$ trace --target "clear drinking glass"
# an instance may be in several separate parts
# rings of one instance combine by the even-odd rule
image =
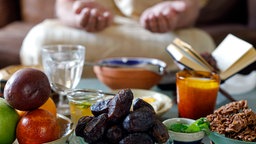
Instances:
[[[91,111],[91,106],[97,102],[102,101],[108,96],[102,93],[98,90],[84,89],[77,89],[68,93],[67,95],[69,102],[70,109],[70,113],[71,119],[75,127],[80,118],[83,116],[93,116],[92,112]]]
[[[82,74],[85,57],[85,47],[81,45],[47,45],[49,46],[44,46],[42,49],[42,62],[44,71],[48,77],[48,78],[51,83],[52,87],[54,87],[53,90],[57,90],[54,88],[61,86],[71,89],[74,89],[78,84],[80,80]],[[66,93],[65,90],[60,90],[55,92],[59,94],[59,101],[57,105],[58,114],[59,113],[65,115],[69,115],[69,108],[68,101],[66,97]]]

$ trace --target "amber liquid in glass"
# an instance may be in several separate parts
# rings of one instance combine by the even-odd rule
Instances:
[[[179,117],[183,117],[187,118],[196,119],[207,116],[209,114],[213,113],[216,104],[217,94],[218,96],[219,86],[220,80],[218,75],[213,73],[205,72],[186,71],[182,71],[178,73],[177,74],[176,80],[177,88],[177,99],[178,105]]]
[[[72,101],[69,102],[70,109],[71,119],[73,123],[74,121],[74,125],[76,125],[79,119],[83,116],[93,116],[93,115],[90,108],[92,104],[90,102],[86,101],[80,101],[78,102]]]
[[[104,96],[96,91],[87,90],[83,89],[79,90],[75,90],[70,93],[69,92],[67,96],[69,100],[70,113],[71,119],[75,127],[78,122],[79,119],[84,116],[93,116],[92,112],[91,111],[91,106],[97,102],[102,101]]]

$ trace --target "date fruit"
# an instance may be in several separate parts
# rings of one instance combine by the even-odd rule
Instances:
[[[152,106],[143,100],[141,99],[136,99],[133,104],[133,92],[129,89],[123,89],[118,92],[114,97],[106,101],[102,101],[95,104],[93,106],[91,109],[93,112],[94,116],[90,117],[82,117],[80,118],[76,127],[76,135],[84,138],[84,141],[90,144],[153,144],[157,142],[161,143],[165,143],[169,138],[168,132],[164,125],[158,120],[155,112]]]

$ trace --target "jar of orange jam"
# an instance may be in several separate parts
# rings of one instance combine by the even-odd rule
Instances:
[[[220,78],[218,74],[210,72],[196,71],[188,70],[184,70],[176,73],[176,83],[177,97],[177,101],[179,117],[183,117],[187,118],[196,119],[207,116],[209,114],[213,113],[215,106],[220,84]]]

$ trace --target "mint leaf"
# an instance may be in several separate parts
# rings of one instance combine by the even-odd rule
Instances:
[[[190,124],[186,130],[185,131],[185,132],[190,133],[198,132],[201,131],[200,127],[196,124],[198,123],[193,122],[195,123]]]
[[[171,125],[170,125],[168,129],[173,131],[176,132],[185,132],[185,130],[186,130],[188,126],[185,124],[180,123],[176,123]]]
[[[203,131],[207,134],[211,133],[210,132],[210,125],[206,118],[201,118],[197,120],[189,125],[180,123],[177,123],[170,125],[168,129],[173,131],[175,132],[192,133],[196,132]]]
[[[210,125],[206,118],[201,118],[197,120],[193,123],[189,125],[186,131],[188,132],[192,132],[205,131],[207,133],[211,132],[210,131],[209,127]]]

